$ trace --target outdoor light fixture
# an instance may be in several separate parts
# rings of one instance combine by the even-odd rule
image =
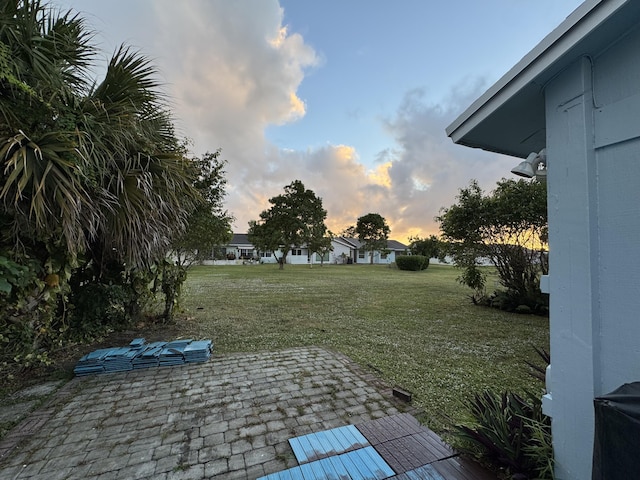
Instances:
[[[547,169],[546,149],[543,149],[537,153],[533,152],[529,154],[527,158],[511,170],[511,172],[517,175],[528,178],[536,177],[536,179],[541,180],[546,179]]]

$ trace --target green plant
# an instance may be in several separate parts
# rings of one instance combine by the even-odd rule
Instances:
[[[14,255],[12,259],[5,255],[0,255],[0,346],[0,361],[22,368],[50,363],[46,349],[58,343],[65,328],[64,319],[57,316],[56,307],[60,286],[60,279],[57,273],[49,273],[40,266],[39,262],[24,254]]]
[[[395,260],[397,266],[399,270],[419,271],[427,268],[429,264],[429,258],[421,255],[398,255]]]
[[[499,394],[489,389],[476,394],[466,403],[474,423],[458,425],[456,435],[459,450],[483,459],[500,468],[506,469],[509,474],[518,479],[536,479],[541,480],[553,478],[553,452],[551,434],[551,421],[542,411],[541,395],[527,392],[523,396],[508,390]],[[531,368],[530,375],[544,382],[545,368],[529,361],[525,361]],[[536,352],[546,363],[550,362],[549,354],[543,349],[535,348]]]
[[[550,419],[542,413],[541,400],[538,395],[528,394],[522,396],[513,392],[497,393],[487,390],[474,396],[468,403],[469,410],[474,419],[475,425],[460,425],[458,435],[461,440],[461,449],[487,460],[493,464],[506,469],[512,475],[519,475],[522,479],[537,478],[551,478],[540,476],[550,463],[547,453],[550,449]]]
[[[161,283],[162,291],[165,297],[165,306],[163,315],[164,321],[173,321],[174,315],[174,311],[179,301],[181,288],[187,277],[187,272],[186,268],[180,265],[177,265],[165,260],[162,266],[162,273]]]

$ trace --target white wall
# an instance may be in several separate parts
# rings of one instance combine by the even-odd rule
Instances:
[[[640,249],[640,32],[636,32],[594,59],[594,71],[588,58],[583,58],[561,73],[545,87],[548,170],[548,197],[550,264],[549,286],[550,294],[551,369],[548,381],[552,401],[545,403],[545,409],[552,417],[557,480],[582,480],[591,478],[594,426],[593,397],[607,393],[624,383],[640,380]]]

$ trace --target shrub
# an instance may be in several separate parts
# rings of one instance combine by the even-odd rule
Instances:
[[[458,438],[462,440],[460,449],[480,457],[499,467],[506,468],[514,478],[531,479],[540,479],[551,478],[551,426],[550,419],[542,413],[542,403],[538,395],[530,394],[523,396],[510,392],[496,393],[488,390],[474,396],[467,404],[476,424],[458,426]]]
[[[107,284],[95,282],[87,284],[76,290],[70,298],[72,307],[70,318],[70,336],[77,341],[90,341],[110,331],[122,329],[130,325],[132,320],[128,306],[131,302],[133,294],[128,285],[116,284]]]
[[[10,256],[0,255],[0,363],[25,368],[49,363],[47,349],[59,342],[64,326],[57,323],[56,306],[58,295],[60,291],[59,278],[57,274],[47,274],[38,261],[24,254]]]
[[[421,255],[401,255],[396,257],[396,265],[400,270],[417,271],[423,270],[427,268],[429,264],[429,258]]]
[[[457,449],[485,460],[497,467],[506,470],[515,479],[535,479],[544,480],[553,478],[553,457],[550,418],[543,414],[540,394],[527,393],[523,395],[508,391],[500,393],[487,390],[476,395],[466,403],[474,422],[467,425],[458,425],[454,434],[457,440]],[[543,382],[545,378],[545,367],[526,362],[532,369],[529,373]],[[544,362],[549,362],[549,355],[545,350],[535,349]]]

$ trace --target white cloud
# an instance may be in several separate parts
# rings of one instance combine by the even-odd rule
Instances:
[[[427,104],[420,89],[408,92],[394,115],[385,121],[385,128],[395,141],[395,146],[380,152],[374,167],[365,167],[353,145],[329,145],[301,151],[279,148],[265,140],[265,128],[294,121],[305,116],[306,105],[297,93],[306,71],[319,65],[319,57],[299,34],[289,31],[283,23],[283,11],[276,0],[258,0],[241,2],[193,0],[186,2],[159,0],[152,3],[157,31],[155,38],[156,60],[167,79],[179,122],[185,135],[194,139],[196,154],[222,147],[223,157],[228,160],[228,209],[236,216],[235,231],[246,231],[249,220],[258,218],[260,211],[268,207],[267,199],[281,193],[284,186],[297,178],[323,198],[329,228],[336,231],[355,223],[358,216],[373,212],[382,214],[392,226],[392,237],[403,240],[410,235],[424,236],[438,231],[433,219],[441,207],[451,205],[458,188],[475,178],[488,189],[508,170],[509,164],[497,156],[456,146],[445,136],[444,127],[480,93],[478,81],[455,86],[445,106]]]

